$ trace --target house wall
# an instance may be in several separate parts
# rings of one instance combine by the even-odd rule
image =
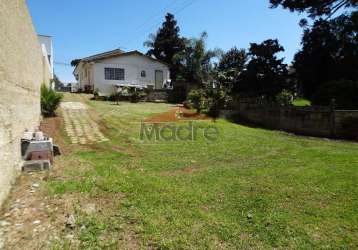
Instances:
[[[49,78],[45,78],[50,74],[43,65],[42,51],[26,5],[25,0],[0,0],[0,25],[1,29],[0,42],[0,205],[7,195],[11,186],[20,170],[21,164],[20,139],[25,129],[33,129],[39,125],[40,117],[40,86],[42,82],[49,83]]]
[[[49,64],[51,76],[52,79],[53,77],[54,72],[53,67],[54,58],[53,55],[53,48],[52,37],[48,36],[40,35],[38,35],[38,37],[40,44],[44,46],[45,51],[42,52],[44,52],[44,56],[47,55],[47,57]]]
[[[90,63],[81,63],[81,66],[80,64],[78,69],[79,81],[79,86],[83,92],[83,89],[84,91],[86,85],[93,85],[93,65]]]
[[[132,85],[141,86],[145,87],[149,85],[155,86],[155,70],[162,70],[164,77],[163,83],[170,79],[170,73],[169,68],[165,65],[161,63],[142,56],[136,55],[128,55],[119,57],[106,59],[96,62],[93,66],[93,77],[94,89],[98,89],[100,95],[104,95],[108,96],[114,92],[114,85],[119,84],[125,84]],[[104,67],[125,68],[125,81],[109,80],[105,80],[104,75]],[[146,77],[141,77],[141,71],[146,70]]]

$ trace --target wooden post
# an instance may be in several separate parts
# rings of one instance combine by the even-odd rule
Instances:
[[[331,137],[335,138],[336,136],[336,112],[335,114],[336,104],[335,99],[331,99],[330,108],[330,129]]]

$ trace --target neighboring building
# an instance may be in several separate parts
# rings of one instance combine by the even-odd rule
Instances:
[[[71,91],[69,92],[74,93],[78,92],[79,88],[78,85],[80,85],[76,82],[77,83],[70,83],[71,85]]]
[[[42,35],[38,35],[38,39],[41,46],[42,51],[43,55],[43,62],[44,66],[49,68],[50,74],[51,79],[54,79],[54,63],[53,50],[53,46],[52,37],[50,36]],[[54,85],[51,81],[51,86],[54,90]]]
[[[21,138],[26,129],[33,130],[39,126],[41,116],[40,109],[40,87],[42,83],[49,84],[51,76],[47,66],[44,67],[43,55],[41,49],[25,0],[1,0],[0,3],[0,72],[0,205],[6,197],[10,189],[21,169],[22,162],[21,153]]]
[[[74,74],[79,84],[79,89],[83,91],[98,91],[100,96],[108,96],[116,91],[116,87],[129,86],[143,88],[163,89],[170,80],[170,71],[168,65],[160,61],[136,51],[126,52],[119,49],[107,52],[84,58],[80,62],[74,70]]]

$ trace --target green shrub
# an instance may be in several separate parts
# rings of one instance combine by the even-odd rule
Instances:
[[[226,106],[231,100],[231,98],[224,89],[194,89],[189,92],[188,96],[188,100],[191,106],[196,109],[199,114],[199,112],[206,113],[214,118],[218,117],[220,110],[226,107]]]
[[[284,90],[276,96],[276,101],[279,105],[284,106],[288,106],[292,104],[294,99],[294,97],[293,93],[287,90]]]
[[[55,112],[57,108],[58,108],[63,97],[63,95],[51,89],[44,84],[41,87],[41,111],[43,116],[48,117],[55,116]]]
[[[346,117],[342,122],[342,126],[344,130],[345,135],[348,139],[352,139],[357,140],[358,138],[358,117],[354,117],[350,116],[351,117]]]
[[[358,109],[358,81],[342,80],[338,81],[334,81],[322,84],[319,88],[317,92],[312,99],[312,103],[316,105],[330,105],[332,99],[336,99],[336,107],[342,109]]]
[[[140,91],[134,90],[135,91],[131,92],[130,98],[130,102],[134,103],[138,103],[141,99],[141,95]]]
[[[168,90],[168,102],[171,103],[181,103],[185,101],[187,97],[186,89],[183,87],[176,87],[174,84],[174,88],[172,90]]]
[[[97,88],[93,91],[94,99],[95,100],[99,99],[99,89]]]
[[[209,89],[206,91],[206,95],[207,99],[205,103],[205,107],[206,111],[205,112],[210,116],[214,118],[218,118],[221,109],[226,108],[227,104],[231,102],[231,97],[227,93],[227,92],[222,89]]]
[[[189,92],[188,96],[188,100],[190,104],[193,108],[197,110],[198,114],[199,113],[205,108],[205,103],[206,99],[205,92],[203,89],[193,89]]]
[[[142,89],[141,89],[134,87],[130,87],[128,91],[129,95],[129,98],[130,102],[135,103],[137,103],[145,97],[146,95],[145,91]]]

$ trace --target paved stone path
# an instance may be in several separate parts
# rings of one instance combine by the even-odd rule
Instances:
[[[97,123],[89,116],[88,111],[86,105],[80,102],[64,102],[60,104],[63,111],[63,115],[65,126],[66,132],[70,138],[72,144],[89,144],[101,142],[108,141],[100,131]]]

